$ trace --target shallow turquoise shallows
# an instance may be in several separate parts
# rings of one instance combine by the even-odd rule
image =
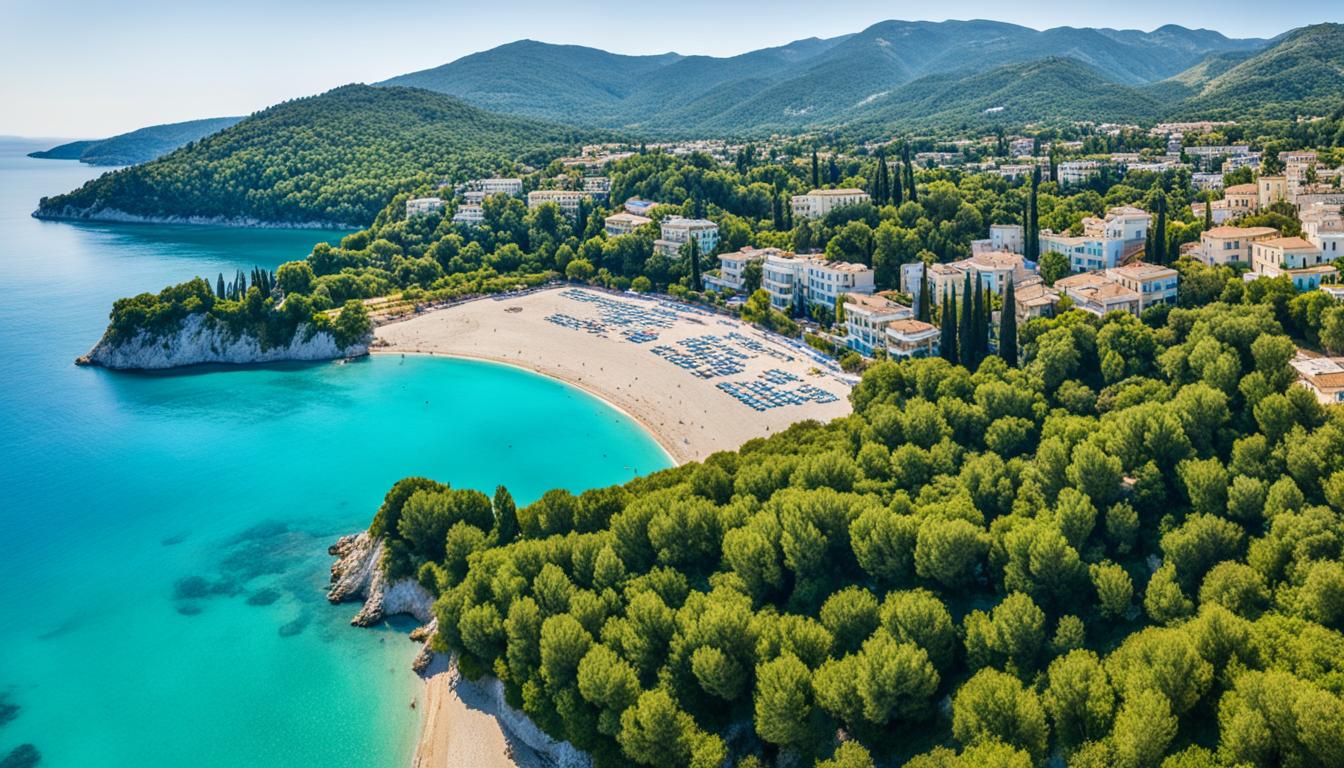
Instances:
[[[0,142],[0,532],[0,696],[20,710],[0,731],[0,760],[19,744],[32,743],[42,754],[42,766],[86,768],[104,766],[405,766],[410,759],[419,717],[409,704],[420,692],[409,666],[416,650],[399,626],[363,631],[346,625],[356,606],[329,607],[324,600],[329,545],[340,535],[366,526],[388,486],[402,476],[420,475],[489,492],[503,482],[524,502],[557,485],[575,490],[620,482],[670,463],[655,442],[635,424],[584,392],[515,369],[448,359],[384,357],[351,363],[146,375],[122,374],[72,365],[101,335],[112,299],[187,279],[301,258],[318,238],[334,239],[342,233],[54,223],[29,218],[40,196],[69,190],[100,171],[76,163],[26,159],[33,146]]]

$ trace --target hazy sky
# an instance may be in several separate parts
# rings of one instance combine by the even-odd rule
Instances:
[[[729,55],[809,36],[825,37],[854,32],[883,19],[989,18],[1033,27],[1080,26],[1150,29],[1169,23],[1212,28],[1234,37],[1271,37],[1295,26],[1340,18],[1338,0],[1224,0],[1218,3],[1174,3],[1169,0],[1041,0],[1028,6],[993,0],[916,0],[911,2],[772,0],[682,0],[670,3],[521,0],[404,0],[390,4],[365,0],[175,0],[0,0],[0,135],[100,137],[163,122],[248,113],[288,98],[312,94],[349,82],[368,82],[445,63],[463,55],[521,38],[594,46],[617,52]]]

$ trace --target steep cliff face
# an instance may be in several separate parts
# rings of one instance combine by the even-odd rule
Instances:
[[[433,597],[418,583],[410,578],[389,582],[380,566],[383,552],[383,542],[366,531],[341,537],[328,553],[338,558],[332,566],[328,600],[334,604],[362,599],[365,603],[350,623],[356,626],[371,626],[392,615],[407,614],[424,623],[430,622]]]
[[[248,334],[234,335],[223,325],[210,319],[203,313],[189,316],[176,333],[160,336],[152,336],[143,332],[128,341],[113,342],[105,337],[86,355],[76,362],[121,370],[155,370],[209,363],[235,364],[326,360],[368,354],[367,341],[341,348],[331,334],[325,332],[309,333],[308,326],[299,326],[289,344],[262,349],[258,339]]]

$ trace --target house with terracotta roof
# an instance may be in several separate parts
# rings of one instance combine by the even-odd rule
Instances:
[[[1206,265],[1223,265],[1235,262],[1250,264],[1250,247],[1253,242],[1278,237],[1280,233],[1276,229],[1268,227],[1252,227],[1218,226],[1202,232],[1198,249],[1192,251],[1192,255]]]
[[[1151,306],[1176,303],[1178,290],[1179,273],[1173,268],[1137,261],[1122,266],[1106,270],[1106,277],[1126,288],[1136,292],[1140,298],[1138,310],[1142,311]]]
[[[1300,351],[1290,363],[1298,375],[1298,383],[1310,390],[1321,404],[1334,404],[1344,402],[1344,358],[1314,357]]]
[[[888,356],[894,358],[929,357],[939,354],[940,346],[940,331],[935,325],[911,318],[893,321],[886,326],[886,347]]]
[[[1139,293],[1109,278],[1103,272],[1087,272],[1066,277],[1056,281],[1054,288],[1070,298],[1076,308],[1102,316],[1114,311],[1121,311],[1137,315],[1140,310],[1141,298]]]
[[[1254,182],[1226,187],[1224,191],[1224,198],[1231,213],[1232,217],[1244,216],[1254,212],[1259,209],[1259,201],[1258,187]]]
[[[871,358],[877,350],[884,350],[887,346],[886,328],[891,322],[914,318],[914,310],[894,300],[894,295],[890,293],[870,294],[846,294],[844,302],[845,325],[847,333],[846,342],[851,349]]]
[[[1039,317],[1053,317],[1060,297],[1059,292],[1046,284],[1039,278],[1034,278],[1023,283],[1014,285],[1014,297],[1015,309],[1019,322]]]
[[[1323,262],[1320,248],[1302,237],[1279,237],[1257,241],[1251,244],[1251,260],[1252,270],[1244,277],[1250,281],[1262,276],[1272,277],[1285,276],[1290,278],[1295,288],[1300,291],[1316,290],[1324,280],[1338,275],[1336,268]]]

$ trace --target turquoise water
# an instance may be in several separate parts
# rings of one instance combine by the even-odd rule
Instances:
[[[112,299],[193,277],[300,258],[315,240],[342,233],[70,224],[35,221],[28,216],[40,196],[70,189],[100,172],[74,162],[27,160],[27,146],[0,143],[0,532],[0,696],[21,709],[0,731],[0,759],[22,742],[36,745],[46,766],[403,766],[409,762],[418,720],[409,703],[419,692],[408,666],[416,650],[398,627],[359,631],[346,625],[357,606],[328,607],[324,599],[329,545],[337,536],[365,526],[390,483],[414,473],[486,491],[503,482],[524,502],[552,487],[582,488],[614,483],[669,464],[655,442],[630,421],[585,393],[511,368],[445,359],[387,357],[353,363],[149,375],[117,374],[71,364],[101,334]]]

